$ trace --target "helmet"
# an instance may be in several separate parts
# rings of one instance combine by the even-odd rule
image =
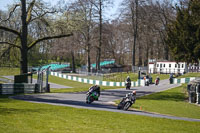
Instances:
[[[128,75],[127,78],[130,78]]]
[[[136,95],[136,91],[132,91],[133,94]]]

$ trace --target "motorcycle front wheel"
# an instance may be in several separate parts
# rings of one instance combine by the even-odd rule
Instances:
[[[126,110],[128,110],[131,105],[131,103],[130,102],[126,102],[123,109]]]

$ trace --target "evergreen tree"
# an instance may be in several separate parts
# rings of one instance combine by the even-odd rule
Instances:
[[[168,37],[166,40],[171,52],[173,56],[176,61],[183,61],[189,63],[194,63],[199,61],[200,57],[200,1],[198,0],[190,0],[188,6],[186,7],[185,5],[177,6],[176,7],[177,15],[175,20],[169,25],[168,24],[168,29],[167,33]]]

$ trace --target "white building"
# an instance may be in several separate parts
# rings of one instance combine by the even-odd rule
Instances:
[[[182,73],[182,74],[186,72],[187,72],[187,64],[184,62],[178,62],[180,63],[169,61],[158,61],[156,62],[150,62],[148,67],[149,73]]]

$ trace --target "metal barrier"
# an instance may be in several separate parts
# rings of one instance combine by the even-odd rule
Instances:
[[[192,103],[200,104],[200,79],[195,79],[197,80],[194,80],[190,82],[189,83],[187,86],[188,93],[189,97],[189,102]]]
[[[5,84],[0,84],[0,94],[12,94],[27,93],[40,93],[41,91],[39,85],[40,84],[36,84],[20,83],[7,83]]]

